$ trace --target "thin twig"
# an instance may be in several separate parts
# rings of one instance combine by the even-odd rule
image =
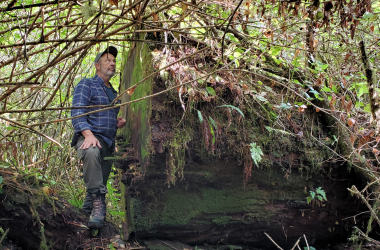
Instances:
[[[221,46],[221,55],[223,61],[224,47],[224,42],[226,34],[228,30],[230,24],[236,12],[240,6],[242,4],[243,0],[240,0],[237,6],[231,14],[230,18],[228,22],[224,32],[223,34]]]
[[[283,250],[285,250],[279,246],[266,232],[263,233],[267,236],[266,237],[270,238],[269,239],[278,249]]]
[[[361,192],[357,189],[355,185],[354,185],[350,188],[352,189],[348,188],[346,189],[351,192],[353,194],[358,196],[363,202],[367,207],[371,213],[371,214],[378,224],[380,227],[380,221],[376,213]]]
[[[8,119],[4,117],[0,116],[0,119],[4,120],[22,128],[29,130],[39,135],[44,137],[50,141],[56,144],[61,148],[63,149],[63,147],[59,142],[48,136],[36,130],[31,127],[24,124],[22,124],[18,122]]]
[[[294,245],[291,249],[292,250],[294,250],[298,245],[299,247],[299,243],[301,238],[300,236],[297,241],[296,241]]]
[[[304,233],[303,235],[307,248],[307,250],[310,250],[310,248],[306,237]]]

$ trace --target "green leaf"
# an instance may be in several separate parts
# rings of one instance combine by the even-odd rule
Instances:
[[[224,107],[229,108],[235,110],[244,118],[244,115],[242,111],[238,108],[232,105],[221,105],[216,107],[220,108]]]
[[[317,249],[312,246],[308,246],[310,247],[305,247],[302,249],[307,250],[315,250]]]
[[[369,103],[365,105],[363,109],[365,112],[370,113],[371,113],[371,107]]]
[[[253,141],[251,144],[250,142],[250,147],[251,157],[257,167],[259,167],[258,163],[261,162],[263,154],[262,150],[261,150],[260,146],[256,145],[255,141],[254,143]]]
[[[197,110],[198,117],[201,124],[203,121],[203,117],[201,111]]]
[[[218,128],[216,123],[212,117],[210,115],[209,118],[210,123],[214,126],[215,130],[219,129]]]
[[[261,101],[266,103],[267,102],[269,101],[264,97],[260,95],[255,95],[256,98]]]
[[[319,187],[316,189],[316,193],[323,198],[323,200],[327,201],[327,199],[325,191],[320,187]]]
[[[209,123],[210,133],[212,136],[212,145],[216,144],[215,143],[215,133],[212,125]]]
[[[325,86],[322,88],[322,91],[327,92],[332,92],[332,91],[329,87]]]
[[[315,192],[313,191],[309,191],[310,195],[310,196],[313,200],[315,197]]]
[[[292,105],[288,103],[280,103],[282,104],[278,107],[281,109],[291,109],[292,107]]]
[[[0,185],[3,181],[3,178],[4,177],[0,176]]]
[[[7,131],[17,129],[17,127],[11,126],[6,126],[6,130],[9,130]]]
[[[206,87],[206,89],[209,95],[214,96],[216,96],[216,92],[215,92],[214,88],[210,87]]]
[[[312,200],[312,199],[309,195],[307,198],[307,204],[310,204]]]
[[[280,54],[280,53],[282,49],[282,47],[280,47],[274,46],[273,48],[272,46],[269,52],[271,55],[276,56],[279,54]]]
[[[297,85],[303,86],[304,85],[300,83],[297,79],[293,79],[293,82]]]

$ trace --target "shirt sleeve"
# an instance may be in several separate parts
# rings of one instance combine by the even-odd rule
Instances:
[[[89,81],[86,81],[86,79],[82,79],[75,88],[73,98],[73,107],[88,106],[90,105],[90,100],[91,90],[89,86]],[[83,116],[81,117],[72,119],[72,122],[75,132],[80,132],[87,129],[91,130],[91,127],[87,120],[87,116]],[[72,117],[84,114],[85,113],[89,112],[89,109],[72,109],[71,114]]]

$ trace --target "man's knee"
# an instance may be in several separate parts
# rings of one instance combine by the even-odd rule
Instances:
[[[83,150],[83,159],[100,159],[100,149],[97,147],[90,147],[88,148]]]

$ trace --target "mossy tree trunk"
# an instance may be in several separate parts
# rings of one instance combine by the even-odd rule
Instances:
[[[150,145],[151,137],[149,120],[151,115],[151,99],[148,98],[141,101],[135,102],[121,108],[121,116],[126,118],[127,123],[125,127],[119,131],[119,134],[122,138],[121,149],[125,148],[126,145],[132,145],[134,149],[134,158],[138,159],[141,169],[145,169],[149,160]],[[130,49],[124,52],[123,58],[122,81],[120,85],[120,91],[121,93],[131,87],[131,91],[129,93],[122,95],[122,102],[130,101],[150,95],[152,92],[152,78],[143,79],[152,72],[151,55],[150,50],[147,44],[136,42],[137,43],[132,43]],[[133,230],[133,223],[128,222],[129,215],[127,217],[127,221],[123,222],[124,237],[128,239],[128,232]],[[126,199],[122,201],[126,204],[129,203],[128,195],[125,186],[121,187],[123,193],[122,196]],[[139,34],[139,39],[143,39],[144,34]],[[125,211],[129,214],[129,208]],[[135,84],[137,88],[132,88]]]

